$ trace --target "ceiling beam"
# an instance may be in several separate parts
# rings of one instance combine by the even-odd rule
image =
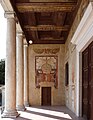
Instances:
[[[29,20],[28,18],[29,22],[30,24],[33,20],[33,23],[36,27],[36,22],[37,24],[35,13],[31,13],[32,17],[32,19],[29,18]],[[31,31],[31,34],[33,38],[38,40],[38,31],[37,30],[35,31]]]
[[[57,4],[53,3],[48,4],[50,3],[17,3],[16,6],[18,10],[20,13],[27,12],[71,12],[75,9],[76,3],[55,3]]]
[[[50,40],[35,40],[34,39],[33,44],[64,44],[65,42],[65,40],[52,40],[54,41]]]
[[[53,17],[53,21],[56,26],[63,26],[66,14],[65,12],[60,13],[62,12],[56,12],[52,15],[55,15]],[[62,33],[62,31],[55,31],[55,33],[53,33],[53,36],[56,38],[60,38],[60,37]]]
[[[60,41],[64,40],[64,37],[59,38],[47,37],[43,37],[45,38],[40,38],[40,40],[45,40],[45,41],[49,40],[54,41]]]
[[[36,3],[34,2],[46,2],[44,3],[48,2],[50,3],[53,2],[76,2],[76,0],[28,0],[30,1],[29,2],[33,3],[32,2]],[[29,1],[27,0],[24,1],[27,2]],[[18,1],[20,0],[16,0]]]
[[[60,26],[50,25],[43,25],[31,26],[28,25],[24,26],[24,29],[27,31],[68,31],[69,29],[69,25],[64,26]]]

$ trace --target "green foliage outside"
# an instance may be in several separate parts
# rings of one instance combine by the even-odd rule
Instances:
[[[0,60],[0,84],[3,84],[4,86],[5,82],[5,60],[3,59],[4,60]]]

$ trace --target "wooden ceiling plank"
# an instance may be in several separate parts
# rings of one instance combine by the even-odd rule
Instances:
[[[24,27],[26,31],[68,31],[69,27],[69,25],[65,26],[61,26],[49,25],[43,25],[31,26],[28,25],[24,26]]]
[[[48,40],[55,41],[53,40],[59,41],[60,40],[64,40],[64,37],[58,38],[48,37],[44,37],[46,38],[40,38],[40,40]]]
[[[52,40],[54,41],[50,40],[35,40],[34,39],[33,44],[64,44],[65,42],[65,40]]]
[[[49,3],[53,2],[57,3],[55,2],[76,2],[78,0],[16,0],[16,2],[21,2],[19,3],[28,2],[34,3],[41,2],[47,3],[48,1]]]
[[[54,24],[57,26],[63,26],[66,14],[65,12],[62,13],[60,12],[54,14],[54,17],[53,21],[54,19]],[[62,31],[54,31],[53,36],[56,38],[60,38]]]
[[[31,14],[31,18],[33,19],[29,19],[28,23],[29,23],[30,26],[31,20],[36,27],[36,25],[37,23],[35,13],[33,11]],[[35,31],[33,31],[32,34],[33,39],[37,39],[38,41],[38,34],[37,30]]]
[[[28,15],[29,19],[27,20],[29,25],[36,25],[37,24],[35,14],[33,11],[32,13],[28,13]]]
[[[38,40],[38,32],[36,31],[31,31],[31,34],[32,38],[31,39],[36,40]],[[29,38],[30,40],[30,36]]]
[[[49,4],[37,3],[39,4],[34,4],[30,3],[32,4],[26,3],[17,3],[16,6],[19,12],[61,12],[63,11],[67,12],[71,12],[75,9],[76,3],[68,3],[60,4],[62,3],[58,4],[57,3],[55,4],[53,3]]]

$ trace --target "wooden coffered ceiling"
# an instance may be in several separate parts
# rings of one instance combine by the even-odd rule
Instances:
[[[79,6],[81,0],[11,0],[11,3],[17,15],[22,28],[26,37],[27,41],[32,40],[34,44],[64,44],[66,40],[70,30],[72,24]]]

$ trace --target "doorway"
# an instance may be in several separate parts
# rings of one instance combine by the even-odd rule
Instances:
[[[42,90],[41,105],[44,106],[50,106],[51,104],[51,87],[42,87],[41,91]]]
[[[82,114],[85,119],[89,120],[93,120],[93,93],[92,95],[93,87],[93,42],[83,51],[82,56]]]

